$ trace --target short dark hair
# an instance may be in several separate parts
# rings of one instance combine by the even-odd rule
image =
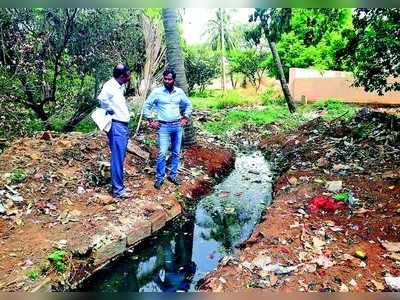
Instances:
[[[113,70],[113,76],[114,78],[118,78],[123,75],[125,75],[129,72],[130,72],[129,66],[125,64],[119,64],[115,66]]]
[[[176,74],[174,70],[170,68],[167,68],[163,73],[163,77],[164,77],[169,74],[171,74],[174,80],[176,79]]]

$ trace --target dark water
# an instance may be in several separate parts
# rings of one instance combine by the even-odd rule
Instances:
[[[259,219],[265,207],[271,200],[271,173],[268,164],[260,152],[253,152],[249,154],[239,154],[236,159],[235,168],[223,182],[216,186],[213,193],[198,202],[194,218],[182,218],[175,220],[163,230],[145,242],[130,255],[122,258],[98,272],[83,284],[80,291],[98,291],[111,292],[116,291],[146,292],[157,292],[194,291],[198,281],[217,266],[220,259],[235,252],[235,246],[248,238]]]

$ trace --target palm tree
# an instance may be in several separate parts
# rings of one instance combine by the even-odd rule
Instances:
[[[182,89],[187,95],[188,92],[188,86],[186,77],[185,72],[184,61],[181,48],[180,43],[179,35],[177,29],[177,13],[175,9],[167,8],[163,8],[162,13],[166,44],[166,50],[167,62],[170,68],[172,68],[176,73],[176,85]],[[192,121],[191,119],[189,123],[185,128],[184,132],[183,141],[184,146],[195,144],[195,132]]]
[[[206,33],[209,38],[209,44],[213,50],[219,50],[221,54],[221,63],[222,85],[223,92],[227,89],[225,84],[226,80],[225,64],[224,62],[225,56],[225,50],[230,50],[236,47],[236,41],[232,33],[230,21],[230,17],[226,10],[222,8],[218,8],[215,15],[213,19],[209,20],[207,29]]]

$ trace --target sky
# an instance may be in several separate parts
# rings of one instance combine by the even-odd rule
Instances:
[[[202,8],[185,8],[183,15],[183,31],[184,37],[189,45],[198,43],[205,42],[207,38],[203,34],[206,30],[208,20],[214,16],[216,9]],[[236,8],[232,10],[228,9],[231,16],[232,22],[248,23],[248,17],[255,8]]]

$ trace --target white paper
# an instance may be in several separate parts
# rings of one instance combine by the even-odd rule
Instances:
[[[97,108],[92,112],[91,116],[93,120],[102,132],[102,130],[103,130],[107,132],[109,131],[111,127],[112,117],[111,115],[107,114],[106,110],[102,108]]]

